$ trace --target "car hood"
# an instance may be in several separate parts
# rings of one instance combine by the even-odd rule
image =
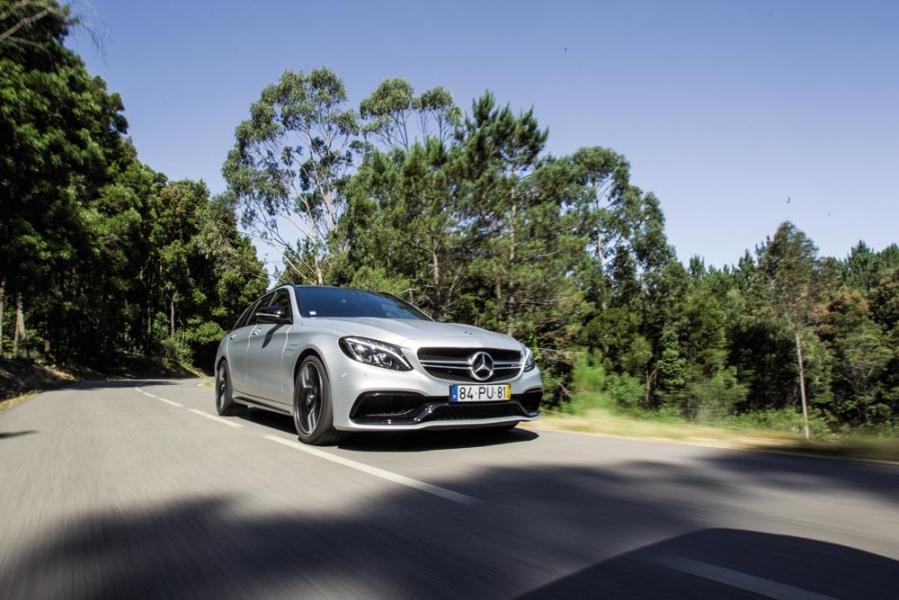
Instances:
[[[313,320],[317,326],[326,326],[337,330],[345,334],[371,338],[407,347],[444,346],[452,347],[520,349],[521,344],[512,337],[469,325],[410,319],[395,319],[364,317],[357,318],[317,318]]]

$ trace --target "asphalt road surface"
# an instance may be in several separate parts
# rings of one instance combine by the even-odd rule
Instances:
[[[227,419],[214,416],[213,393],[192,379],[85,383],[43,394],[0,415],[0,598],[270,597],[385,598],[616,598],[899,598],[899,467],[552,432],[517,430],[500,435],[477,432],[351,436],[339,446],[313,450],[297,443],[288,418],[257,411]]]

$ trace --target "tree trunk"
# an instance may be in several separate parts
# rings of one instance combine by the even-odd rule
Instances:
[[[654,380],[655,380],[657,371],[655,367],[651,369],[647,365],[647,373],[646,378],[645,393],[644,408],[649,408],[650,404],[653,387]]]
[[[795,337],[797,358],[799,373],[799,381],[801,401],[803,416],[803,422],[804,436],[806,440],[810,439],[808,413],[806,393],[804,381],[804,369],[800,335],[798,327],[795,332]]]
[[[3,333],[5,292],[5,276],[0,281],[0,357],[2,357],[3,351]]]
[[[500,279],[497,277],[494,284],[494,291],[496,303],[496,311],[497,329],[502,320],[502,310],[503,312],[502,303],[503,298],[502,295],[502,285]]]
[[[16,310],[13,337],[13,353],[18,356],[20,343],[24,344],[25,338],[25,331],[24,312],[23,312],[21,296],[17,294],[16,299]]]
[[[175,305],[173,297],[170,301],[170,333],[171,337],[175,337]]]
[[[516,257],[515,247],[516,241],[516,228],[517,206],[513,200],[511,208],[510,225],[510,237],[509,268],[514,268]],[[510,312],[514,311],[514,282],[511,275],[507,280],[507,294],[506,305]],[[507,326],[507,335],[513,336],[513,321],[510,316]]]
[[[321,268],[321,263],[320,258],[316,253],[314,260],[315,274],[317,285],[322,286],[324,285],[324,281],[323,272]]]
[[[438,310],[442,312],[443,308],[443,302],[440,284],[440,274],[438,254],[437,251],[438,247],[437,238],[432,236],[431,241],[432,276],[436,300],[436,304],[439,308]]]

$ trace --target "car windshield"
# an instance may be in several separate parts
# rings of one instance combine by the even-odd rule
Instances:
[[[388,294],[351,289],[320,287],[307,287],[297,286],[296,291],[301,315],[305,318],[343,318],[366,317],[401,319],[431,320],[428,316],[409,304]]]

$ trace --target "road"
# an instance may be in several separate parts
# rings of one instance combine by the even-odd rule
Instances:
[[[899,467],[553,432],[517,430],[497,436],[476,432],[350,437],[339,446],[312,450],[297,443],[288,418],[257,411],[224,420],[214,415],[212,392],[193,380],[91,381],[45,393],[0,415],[0,598],[163,597],[481,598],[556,597],[899,598]]]

